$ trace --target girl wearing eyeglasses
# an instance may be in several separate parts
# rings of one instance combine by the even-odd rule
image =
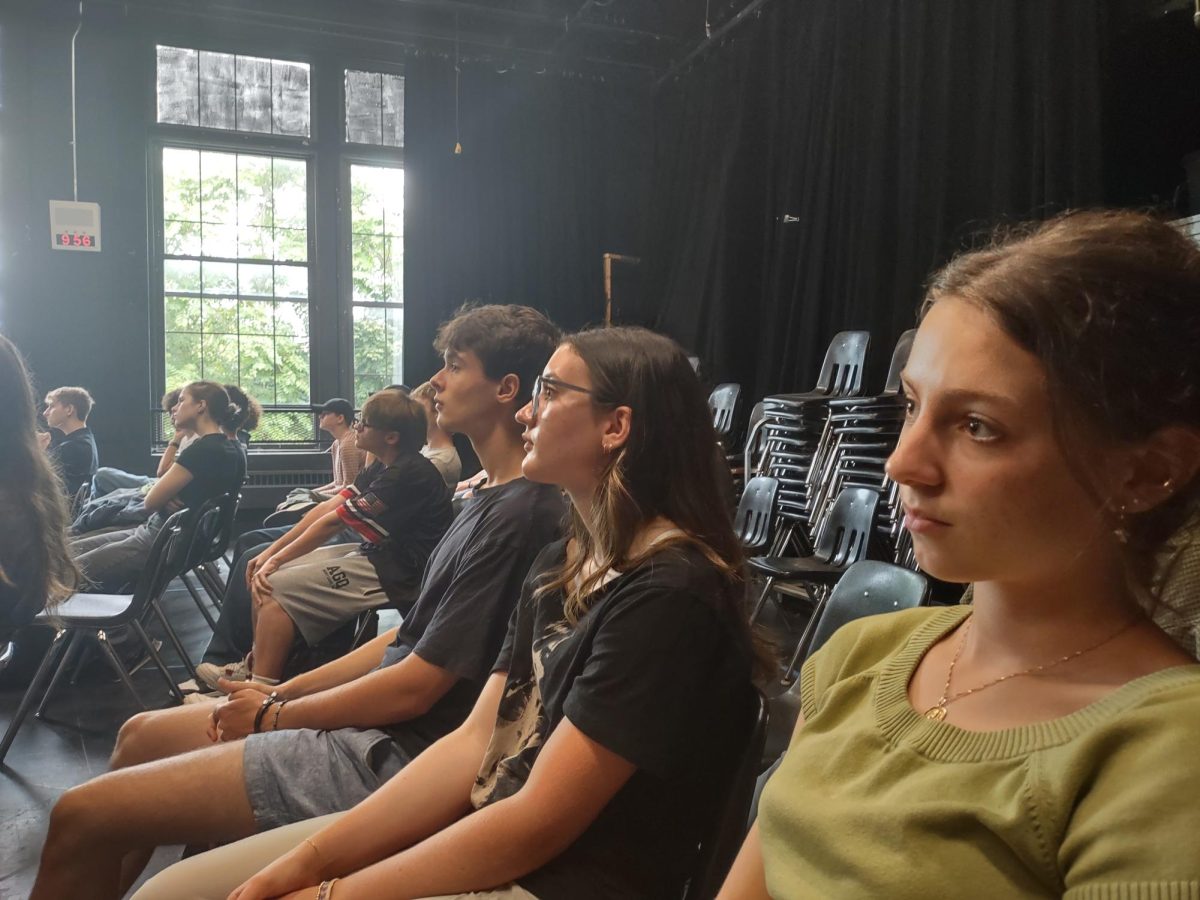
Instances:
[[[176,868],[181,875],[190,864],[223,870],[200,891],[186,880],[189,896],[219,896],[273,856],[280,857],[229,894],[238,900],[282,896],[301,898],[481,896],[492,898],[654,898],[679,896],[697,861],[697,844],[717,815],[729,774],[746,745],[757,700],[750,681],[757,652],[745,622],[742,559],[718,482],[719,454],[702,388],[684,352],[670,340],[642,329],[620,328],[571,335],[554,353],[518,419],[525,427],[525,477],[561,486],[572,502],[568,539],[547,546],[532,567],[493,674],[465,725],[433,745],[382,789],[348,813],[263,835],[217,853],[221,866],[190,860]]]

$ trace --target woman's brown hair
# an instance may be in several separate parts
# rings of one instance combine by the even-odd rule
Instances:
[[[579,550],[560,570],[551,573],[538,591],[563,590],[567,619],[573,623],[586,612],[590,594],[600,586],[607,570],[630,571],[672,543],[695,545],[712,564],[726,583],[720,603],[755,651],[761,675],[773,670],[774,661],[764,646],[751,637],[744,604],[746,582],[742,549],[734,530],[721,479],[730,477],[719,449],[704,391],[684,351],[672,340],[643,328],[620,327],[584,331],[565,337],[563,343],[573,349],[586,364],[593,384],[593,401],[604,406],[628,406],[632,411],[628,441],[609,459],[592,503],[591,521],[586,523],[572,506],[569,533]],[[631,555],[632,544],[641,526],[657,517],[672,521],[683,535],[660,542],[636,555]],[[578,579],[587,559],[598,561],[597,571],[582,580]]]
[[[226,425],[225,429],[232,432],[242,431],[252,432],[258,427],[263,410],[261,404],[254,398],[246,393],[238,385],[227,384],[223,385],[231,403],[239,408],[237,415],[232,417]]]
[[[4,547],[0,547],[0,583],[19,589],[21,596],[16,611],[0,611],[13,624],[30,619],[44,608],[50,610],[75,591],[79,573],[70,553],[67,541],[68,511],[61,481],[38,442],[36,424],[37,408],[31,383],[19,352],[9,340],[0,335],[0,401],[8,413],[9,429],[0,444],[0,493],[4,498],[4,506],[11,515],[20,515],[18,540],[3,536]],[[13,577],[19,567],[33,576],[19,585]],[[18,559],[8,555],[6,550],[23,557]]]
[[[1000,236],[990,247],[958,256],[932,278],[923,311],[943,298],[961,299],[989,312],[1009,336],[1044,366],[1057,438],[1083,485],[1099,502],[1105,502],[1087,465],[1089,446],[1140,442],[1164,427],[1200,427],[1200,248],[1175,227],[1150,215],[1131,211],[1085,211],[1065,214],[1044,223]],[[1124,561],[1132,591],[1151,612],[1156,605],[1155,558],[1170,538],[1196,515],[1200,489],[1195,477],[1162,504],[1114,523],[1125,536]]]
[[[196,402],[204,402],[206,414],[221,430],[236,430],[242,413],[241,408],[231,401],[230,397],[224,386],[212,381],[194,381],[181,388],[181,393],[186,393]]]

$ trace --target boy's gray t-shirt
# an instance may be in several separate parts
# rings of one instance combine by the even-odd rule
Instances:
[[[423,716],[386,729],[400,746],[414,756],[463,722],[472,708],[500,650],[526,575],[542,548],[561,537],[567,505],[556,486],[537,484],[521,478],[481,491],[467,501],[431,555],[422,580],[419,597],[400,627],[395,640],[386,650],[380,668],[396,664],[412,654],[459,677],[455,684]]]

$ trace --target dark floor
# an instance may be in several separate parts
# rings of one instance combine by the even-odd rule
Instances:
[[[31,889],[52,806],[63,791],[106,771],[119,725],[140,708],[102,661],[95,660],[77,685],[62,684],[57,690],[44,719],[27,718],[0,770],[0,900],[24,900]],[[211,633],[187,592],[176,580],[164,598],[164,609],[194,660],[199,659]],[[135,673],[133,681],[147,707],[165,707],[173,702],[160,674],[150,665]],[[794,642],[804,618],[779,617],[773,604],[768,604],[764,621],[782,648]],[[23,693],[23,687],[0,688],[0,735],[7,727]],[[182,847],[160,847],[147,868],[147,878],[179,859]],[[180,682],[188,676],[164,647],[163,654]],[[393,612],[383,612],[381,629],[398,624]]]
[[[45,719],[27,718],[0,770],[0,900],[16,900],[27,897],[33,882],[52,804],[64,790],[106,771],[119,725],[140,708],[108,668],[98,659],[91,663],[77,685],[61,684],[48,707]],[[198,658],[211,634],[187,592],[176,581],[164,598],[164,609],[194,660]],[[151,708],[167,706],[173,701],[158,670],[146,665],[132,677],[144,703]],[[0,734],[6,729],[24,692],[23,687],[0,688]],[[149,876],[179,859],[181,847],[164,847],[157,852],[146,872]],[[171,667],[179,682],[188,677],[181,666]],[[175,658],[164,650],[169,666]]]

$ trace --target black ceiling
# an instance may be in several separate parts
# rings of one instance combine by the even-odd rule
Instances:
[[[380,42],[422,46],[448,52],[457,47],[465,57],[523,58],[563,67],[582,66],[660,73],[687,56],[714,31],[756,0],[84,0],[85,16],[127,22],[190,23],[210,29],[271,27]],[[42,15],[74,18],[79,0],[5,0]]]

